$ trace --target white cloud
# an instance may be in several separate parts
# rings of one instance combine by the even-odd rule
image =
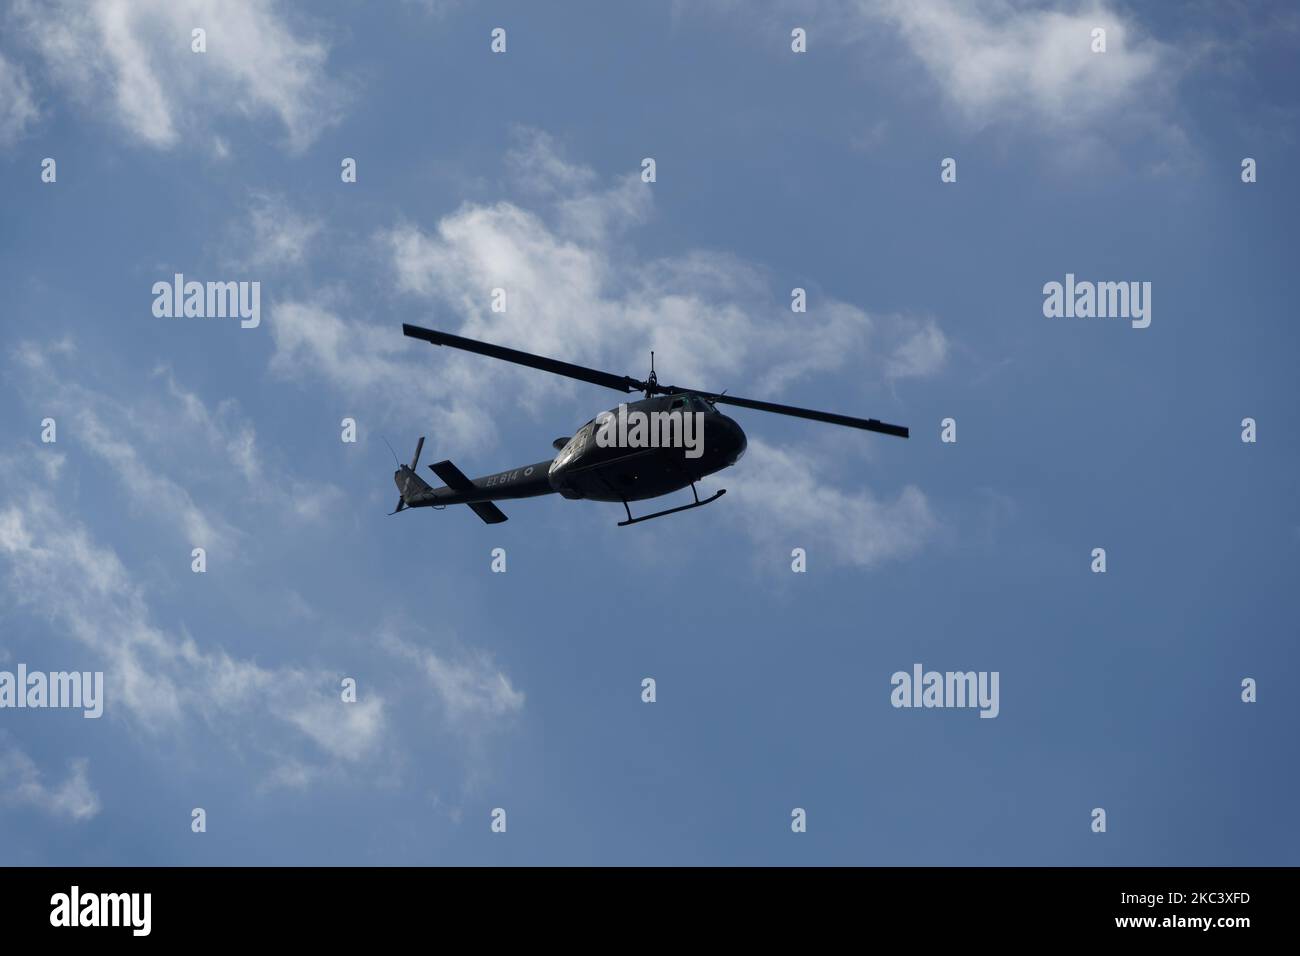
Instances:
[[[308,300],[279,302],[266,318],[276,345],[269,370],[282,377],[292,379],[318,375],[355,400],[367,399],[382,419],[401,409],[407,421],[413,414],[437,420],[441,443],[471,451],[490,447],[496,434],[491,411],[474,399],[482,385],[464,365],[454,365],[435,375],[431,371],[427,354],[412,340],[403,336],[399,324],[386,315],[382,323],[340,318],[329,301]]]
[[[696,15],[701,7],[730,20],[741,18],[765,32],[788,31],[792,22],[809,29],[810,44],[839,45],[866,66],[875,89],[891,86],[906,94],[914,78],[897,72],[894,51],[901,47],[905,59],[920,65],[930,90],[963,124],[977,129],[1020,124],[1031,134],[1070,138],[1073,150],[1062,161],[1070,165],[1089,160],[1119,126],[1146,137],[1159,136],[1171,147],[1185,146],[1185,133],[1171,119],[1174,86],[1187,60],[1187,52],[1148,35],[1125,5],[1108,0],[827,0],[811,5],[802,0],[711,0],[706,4],[675,3],[674,16]],[[876,149],[889,128],[878,120],[850,135],[850,146],[867,153]],[[1092,30],[1106,29],[1106,53],[1092,53]]]
[[[341,700],[340,669],[289,662],[270,664],[232,654],[222,646],[194,638],[185,628],[159,621],[136,577],[112,546],[103,543],[75,514],[75,499],[66,494],[68,484],[49,481],[48,454],[30,447],[0,458],[0,601],[48,622],[50,633],[74,644],[73,668],[105,672],[105,718],[125,721],[142,737],[192,745],[193,731],[204,729],[246,760],[255,756],[262,773],[261,788],[301,787],[358,766],[383,770],[394,763],[397,745],[389,739],[389,696],[373,678],[354,703]],[[394,652],[420,687],[431,686],[460,742],[520,711],[524,695],[481,653],[441,656],[409,644]],[[214,412],[163,373],[176,423],[193,437],[229,438],[221,408]],[[51,791],[69,808],[89,806],[76,775],[67,785]],[[230,456],[252,482],[265,473],[257,457]],[[28,365],[50,361],[51,352],[28,345],[18,349]],[[301,597],[291,591],[286,600],[290,613],[312,612]],[[156,467],[128,444],[141,469]],[[94,443],[115,440],[97,433]],[[84,430],[86,419],[68,419]],[[145,401],[141,421],[151,420]]]
[[[394,756],[385,694],[372,681],[354,703],[342,702],[339,670],[289,662],[270,665],[236,655],[157,620],[143,588],[116,552],[76,516],[75,476],[62,476],[69,456],[29,446],[0,459],[0,600],[48,621],[52,635],[72,641],[85,656],[76,669],[105,671],[107,718],[125,720],[148,737],[189,741],[191,729],[203,728],[246,758],[250,753],[261,758],[263,788],[299,787],[354,766],[385,766]],[[79,353],[67,339],[49,345],[21,342],[12,349],[15,385],[58,418],[60,441],[98,457],[114,471],[130,501],[163,517],[169,532],[181,534],[187,550],[197,533],[227,540],[245,534],[222,517],[222,507],[251,520],[259,513],[249,506],[263,502],[277,514],[285,509],[285,475],[259,452],[255,433],[234,402],[206,403],[163,365],[131,392],[105,384],[107,372],[68,369]],[[430,656],[421,666],[456,721],[473,716],[478,722],[518,710],[523,698],[502,673],[487,668],[486,658],[446,659]],[[284,606],[291,616],[314,613],[297,592],[288,592]],[[313,487],[314,497],[338,495],[337,488]]]
[[[140,513],[163,516],[193,546],[232,552],[243,532],[218,510],[225,497],[212,495],[211,488],[229,489],[228,476],[239,480],[237,512],[246,512],[250,504],[263,504],[276,513],[311,520],[320,519],[341,496],[340,490],[327,482],[314,483],[310,497],[296,493],[298,485],[287,471],[268,464],[258,446],[255,429],[230,399],[209,407],[199,396],[180,385],[170,369],[162,365],[127,399],[120,389],[102,381],[83,364],[73,373],[76,345],[66,340],[50,345],[22,342],[13,349],[14,364],[26,377],[25,395],[40,396],[41,408],[59,423],[61,437],[75,436],[78,443],[112,470]]]
[[[511,132],[516,145],[505,156],[505,165],[514,181],[527,190],[542,195],[569,195],[591,191],[596,183],[596,175],[593,169],[569,160],[563,156],[554,139],[548,132],[529,127],[517,126]]]
[[[249,198],[247,221],[238,223],[229,240],[233,251],[226,257],[232,268],[252,270],[275,270],[301,265],[307,258],[323,227],[321,220],[299,214],[282,196],[256,191]]]
[[[28,129],[40,116],[28,79],[22,68],[11,63],[0,54],[0,147],[6,147],[18,141],[27,133]]]
[[[222,649],[204,649],[189,635],[171,633],[154,622],[146,597],[113,549],[100,544],[37,477],[29,457],[0,459],[5,498],[0,499],[0,557],[9,567],[2,586],[5,599],[48,620],[54,629],[76,641],[94,659],[75,669],[105,671],[105,716],[129,718],[137,728],[152,736],[183,735],[188,722],[198,718],[218,736],[229,736],[233,745],[258,748],[273,765],[303,738],[312,742],[324,761],[356,762],[377,751],[384,741],[384,698],[374,690],[353,705],[341,702],[338,675],[329,670],[291,666],[267,667],[230,655]]]
[[[107,113],[144,143],[155,148],[170,148],[210,125],[215,117],[273,117],[283,126],[291,149],[305,149],[323,128],[337,121],[343,90],[326,75],[327,45],[281,17],[273,0],[244,0],[238,3],[203,0],[56,0],[43,4],[18,0],[14,9],[19,32],[41,56],[51,81],[94,111]],[[191,52],[191,30],[197,26],[207,31],[207,53]],[[207,135],[193,141],[212,142]]]
[[[460,659],[453,660],[390,634],[382,638],[382,646],[395,656],[417,666],[437,694],[450,720],[462,725],[468,722],[482,725],[496,719],[519,713],[524,706],[524,694],[514,689],[508,676],[495,667],[490,658],[482,652],[461,655]]]
[[[405,4],[417,6],[424,8],[425,12],[435,17],[443,16],[462,6],[462,0],[402,0]]]
[[[897,336],[897,343],[890,351],[886,366],[886,375],[892,380],[929,377],[938,372],[946,362],[949,346],[948,340],[932,319],[919,323],[908,323],[901,327],[895,325],[894,330]]]
[[[155,469],[153,465],[141,457],[134,445],[120,437],[120,431],[106,424],[95,406],[87,406],[79,414],[79,430],[88,447],[114,471],[139,508],[173,516],[188,541],[211,549],[230,550],[234,545],[235,529],[219,517],[213,517],[196,503],[190,491],[182,484]],[[59,410],[59,416],[67,420],[69,415]]]
[[[893,23],[906,44],[931,75],[942,95],[970,122],[981,125],[1027,114],[1037,121],[1062,128],[1108,116],[1125,103],[1149,101],[1164,82],[1172,64],[1167,46],[1141,35],[1137,27],[1113,5],[1100,2],[1071,4],[1071,11],[999,0],[858,0],[857,9],[866,21]],[[1092,29],[1106,29],[1107,52],[1092,53]]]
[[[653,348],[666,382],[700,388],[733,387],[743,373],[759,387],[780,390],[802,379],[848,367],[882,380],[937,371],[945,355],[946,340],[936,324],[896,317],[879,321],[856,306],[827,297],[817,298],[807,314],[791,314],[786,289],[774,296],[762,271],[724,252],[700,250],[648,260],[617,242],[624,231],[649,219],[652,189],[633,174],[602,190],[593,173],[555,155],[553,141],[540,134],[523,137],[523,146],[506,160],[516,180],[526,178],[531,193],[548,197],[534,209],[509,202],[463,205],[427,231],[407,222],[383,232],[399,290],[442,307],[441,312],[464,316],[457,332],[550,356],[641,377]],[[514,377],[531,397],[563,386],[556,381],[485,368],[478,358],[478,382]],[[909,363],[891,355],[897,341],[914,337],[913,324],[927,335],[930,347],[923,357],[914,345]],[[507,291],[507,312],[491,312],[490,290],[500,287]],[[554,176],[555,188],[549,192],[537,185],[546,175]],[[456,360],[438,356],[443,369]]]
[[[728,478],[729,517],[762,543],[787,552],[795,546],[829,559],[831,563],[867,567],[917,553],[939,526],[922,491],[909,484],[891,499],[879,499],[867,488],[848,490],[832,486],[819,471],[817,459],[805,450],[774,447],[752,437],[741,469]]]
[[[88,777],[88,761],[84,758],[73,759],[67,777],[57,785],[46,784],[45,776],[29,756],[15,746],[6,743],[6,735],[0,732],[0,806],[16,807],[29,806],[55,816],[65,817],[78,822],[93,818],[100,811],[100,799],[91,786]]]
[[[360,760],[375,749],[385,729],[385,712],[383,699],[371,693],[351,703],[342,705],[337,681],[333,681],[326,693],[304,693],[299,702],[285,717],[323,750],[338,758],[350,761]],[[309,675],[299,674],[301,680]]]

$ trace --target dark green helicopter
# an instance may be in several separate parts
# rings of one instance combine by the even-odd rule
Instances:
[[[615,389],[623,393],[642,392],[645,397],[596,416],[571,437],[557,438],[552,445],[560,453],[553,458],[471,480],[448,459],[428,466],[446,485],[434,489],[415,472],[425,438],[419,438],[411,465],[400,465],[394,477],[400,496],[394,514],[412,508],[465,504],[488,524],[507,521],[507,516],[492,502],[557,493],[566,498],[623,503],[628,518],[619,527],[707,505],[725,494],[725,488],[701,501],[694,482],[738,462],[748,443],[739,424],[715,408],[721,403],[908,438],[908,428],[867,419],[658,384],[651,353],[650,377],[643,381],[404,323],[404,335]],[[696,500],[692,503],[634,518],[628,503],[658,497],[689,486]]]

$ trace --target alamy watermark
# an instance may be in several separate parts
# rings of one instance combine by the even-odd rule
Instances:
[[[151,893],[82,893],[79,886],[73,885],[68,893],[56,893],[51,898],[50,925],[54,927],[129,927],[136,937],[151,935]]]
[[[595,442],[598,447],[663,448],[685,448],[685,458],[699,458],[703,453],[704,412],[686,412],[679,410],[646,412],[636,409],[629,411],[626,403],[620,403],[616,413],[604,412],[597,416]]]
[[[240,281],[210,282],[185,281],[183,274],[177,272],[171,282],[163,280],[153,283],[152,292],[155,297],[152,309],[154,317],[165,318],[241,318],[241,328],[257,328],[260,324],[260,281]]]
[[[19,663],[16,672],[0,671],[0,708],[59,708],[82,709],[84,718],[97,719],[103,715],[103,672],[29,672],[26,665]]]
[[[1043,286],[1043,315],[1049,318],[1111,318],[1130,319],[1133,328],[1147,328],[1151,323],[1151,305],[1152,285],[1151,281],[1107,282],[1076,281],[1073,273],[1067,273],[1064,283],[1050,281]]]
[[[979,708],[981,718],[996,718],[1000,712],[999,693],[1000,672],[951,672],[923,671],[922,663],[915,663],[911,673],[899,670],[891,676],[891,705],[896,708]]]

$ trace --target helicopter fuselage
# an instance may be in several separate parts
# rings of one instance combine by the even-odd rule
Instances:
[[[515,499],[557,493],[566,498],[613,502],[639,501],[672,493],[737,462],[747,447],[746,435],[737,423],[697,396],[684,393],[649,397],[608,411],[585,424],[564,444],[555,458],[472,479],[460,476],[449,462],[429,466],[449,483],[441,488],[414,488],[408,479],[414,474],[404,465],[394,476],[407,507],[436,506]],[[636,421],[638,414],[653,424],[641,430],[618,427],[620,419]],[[694,425],[695,436],[689,446],[679,439]],[[660,422],[686,424],[687,428],[657,427]],[[685,422],[686,416],[695,416],[693,422]]]
[[[594,419],[579,429],[552,462],[548,476],[553,489],[566,498],[616,502],[645,500],[674,492],[737,462],[747,447],[746,435],[737,423],[694,395],[679,394],[654,396],[605,413],[613,418],[605,432],[606,444],[601,441],[601,419]],[[659,429],[656,422],[669,421],[668,416],[695,416],[699,433],[697,446],[660,441],[670,429]],[[629,419],[642,414],[650,423],[638,440],[634,433],[629,441],[607,443],[616,432],[626,439],[628,429],[615,425],[621,412]]]

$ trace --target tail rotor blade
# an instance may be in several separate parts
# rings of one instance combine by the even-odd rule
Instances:
[[[414,455],[409,466],[399,464],[399,471],[395,476],[399,489],[399,499],[394,511],[389,513],[391,515],[399,513],[408,507],[405,503],[405,495],[408,489],[409,477],[417,467],[424,443],[426,438],[422,435],[418,440]]]

